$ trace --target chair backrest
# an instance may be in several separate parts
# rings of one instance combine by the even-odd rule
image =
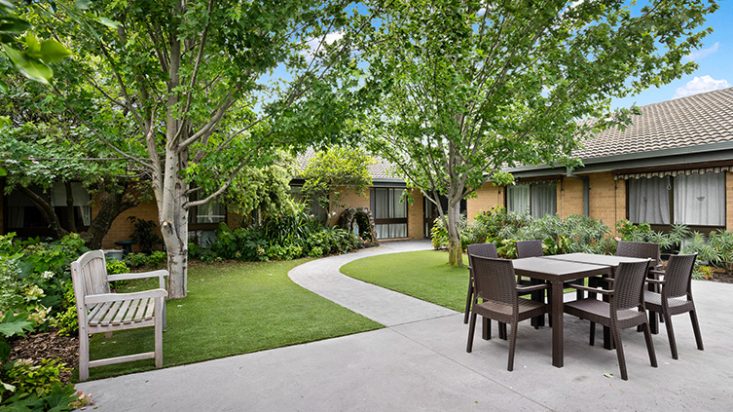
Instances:
[[[540,257],[544,255],[542,245],[542,241],[538,240],[530,240],[526,241],[520,241],[516,242],[517,252],[517,258]]]
[[[473,271],[476,295],[486,300],[509,304],[513,304],[517,298],[516,287],[516,277],[511,259],[510,260],[470,255],[470,260]]]
[[[648,270],[649,260],[640,262],[621,262],[615,275],[615,280],[613,286],[615,292],[613,297],[616,309],[627,309],[639,307],[643,301],[643,297],[644,281]]]
[[[686,296],[690,290],[692,274],[697,254],[690,254],[688,255],[671,255],[668,261],[666,271],[665,271],[663,292],[667,298]]]
[[[93,250],[85,253],[75,261],[71,263],[71,267],[72,279],[77,302],[82,302],[87,295],[110,293],[109,283],[107,278],[106,263],[103,251],[99,250]]]
[[[478,256],[496,258],[498,257],[497,250],[496,246],[492,243],[477,243],[475,244],[468,245],[467,250],[468,255],[474,255]]]
[[[640,258],[645,258],[654,259],[658,265],[660,262],[660,250],[659,245],[655,243],[641,242],[619,241],[617,246],[616,255],[617,256]]]

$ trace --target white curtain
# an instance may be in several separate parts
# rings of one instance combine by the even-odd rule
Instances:
[[[524,214],[530,213],[530,186],[526,184],[507,186],[507,207],[509,211]]]
[[[705,174],[679,175],[674,178],[674,222],[690,225],[725,226],[725,186],[724,173],[707,173]]]
[[[390,208],[391,206],[390,215],[391,218],[404,218],[407,216],[406,203],[402,201],[402,197],[403,189],[390,189]]]
[[[80,182],[72,182],[71,187],[73,202],[73,206],[90,206],[90,197],[89,193]],[[67,207],[65,183],[61,182],[53,183],[51,201],[53,207]]]
[[[629,209],[629,219],[635,223],[666,224],[670,224],[670,211],[669,196],[670,182],[669,177],[655,177],[651,178],[644,178],[629,180],[629,191],[628,195]]]
[[[530,195],[531,215],[534,217],[542,217],[548,215],[554,215],[556,212],[556,186],[553,182],[549,184],[534,184],[530,186]]]
[[[222,202],[215,201],[211,201],[204,205],[197,206],[196,219],[196,223],[217,223],[225,221],[225,208]]]

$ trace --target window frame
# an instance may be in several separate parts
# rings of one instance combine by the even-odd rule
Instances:
[[[224,218],[222,222],[208,223],[197,223],[196,218],[199,210],[199,206],[195,206],[189,209],[188,210],[188,231],[206,231],[217,230],[221,224],[228,224],[229,216],[227,203],[221,201],[221,198],[211,200],[211,202],[219,202],[223,205],[224,211]],[[199,199],[195,192],[189,196],[189,201],[193,201]]]
[[[377,218],[376,197],[377,190],[388,190],[390,194],[393,191],[398,191],[401,193],[406,190],[406,186],[372,186],[370,189],[370,209],[374,220],[375,228],[379,225],[401,224],[405,225],[405,237],[381,237],[377,240],[388,240],[409,238],[409,208],[407,202],[399,202],[404,204],[405,212],[405,218]]]
[[[669,200],[670,224],[649,224],[652,230],[666,232],[670,230],[675,225],[674,220],[675,216],[674,197],[675,187],[674,180],[677,176],[669,176],[671,184],[668,192]],[[714,231],[727,228],[726,222],[728,213],[727,204],[727,194],[724,193],[723,199],[724,221],[722,226],[712,225],[693,225],[682,223],[678,224],[687,226],[691,230],[707,235]],[[630,179],[625,179],[625,205],[626,211],[625,218],[635,224],[640,224],[640,222],[635,222],[631,221],[629,212],[630,200],[629,192]],[[728,172],[718,172],[723,174],[723,186],[725,192],[727,190],[728,178]]]
[[[555,199],[554,206],[555,210],[551,215],[558,216],[558,197],[557,193],[558,187],[562,187],[562,181],[559,179],[554,179],[550,180],[530,181],[520,181],[516,183],[519,185],[525,185],[529,186],[529,203],[528,205],[529,209],[526,213],[527,215],[532,216],[532,185],[554,185],[554,193]],[[510,211],[509,208],[509,186],[504,186],[504,207],[506,211]]]

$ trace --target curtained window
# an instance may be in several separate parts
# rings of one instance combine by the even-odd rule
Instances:
[[[725,226],[725,173],[706,173],[702,174],[679,174],[675,176],[655,177],[633,179],[628,181],[628,219],[635,223],[645,223],[667,225],[674,223],[695,226],[714,226],[721,227]]]
[[[670,213],[669,191],[671,188],[669,177],[654,177],[629,180],[628,188],[629,220],[635,223],[666,224],[671,224]]]
[[[556,194],[557,196],[556,186],[553,182],[549,184],[534,184],[530,186],[530,212],[533,217],[542,217],[548,215],[552,215],[556,213]]]
[[[371,205],[372,211],[375,221],[375,226],[376,234],[378,239],[403,238],[408,236],[407,229],[407,204],[402,199],[403,188],[371,188]]]
[[[508,186],[506,191],[507,195],[507,207],[508,211],[522,214],[526,214],[530,213],[530,185],[526,184],[517,184],[519,185]]]
[[[512,212],[523,214],[529,214],[534,217],[542,217],[546,215],[551,215],[556,213],[557,206],[556,191],[556,183],[537,183],[535,184],[520,184],[507,187],[507,209]]]
[[[707,173],[705,174],[677,175],[674,179],[674,222],[679,224],[709,226],[725,226],[725,186],[724,173]]]
[[[195,218],[194,222],[198,224],[203,224],[220,223],[226,221],[226,209],[223,203],[215,200],[213,200],[203,205],[197,206],[195,209]]]

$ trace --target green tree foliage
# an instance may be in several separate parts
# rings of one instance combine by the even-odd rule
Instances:
[[[131,2],[74,2],[67,0],[48,4],[33,4],[43,25],[68,40],[79,53],[76,63],[94,70],[79,72],[108,107],[104,113],[119,120],[113,133],[124,132],[123,142],[112,141],[118,154],[142,169],[151,180],[170,271],[169,293],[173,297],[185,297],[187,272],[188,209],[207,203],[229,191],[246,190],[239,178],[245,169],[270,166],[278,157],[277,147],[293,150],[334,140],[348,131],[350,124],[341,120],[358,100],[351,96],[357,85],[352,77],[351,33],[368,26],[346,1],[293,0],[280,2],[262,0],[249,2],[160,0]]]
[[[375,163],[375,159],[368,155],[363,149],[335,146],[323,151],[317,152],[309,161],[301,175],[305,180],[302,190],[305,196],[318,202],[330,212],[341,205],[340,201],[343,190],[351,190],[363,196],[372,184],[372,178],[367,166]]]
[[[0,4],[0,45],[4,56],[15,69],[29,79],[47,85],[54,74],[51,65],[59,62],[70,56],[71,52],[64,45],[54,38],[40,39],[32,30],[31,24],[19,15],[14,3],[9,0],[2,0]],[[6,92],[4,82],[0,82],[0,90]]]
[[[640,92],[648,87],[663,85],[695,69],[695,63],[681,59],[698,46],[710,29],[701,28],[706,14],[718,8],[714,1],[680,0],[654,0],[642,5],[620,1],[555,1],[540,3],[522,0],[499,2],[452,0],[437,2],[425,0],[374,1],[372,9],[382,20],[362,40],[363,55],[367,62],[369,77],[365,83],[371,91],[380,93],[378,102],[368,113],[373,149],[395,164],[406,180],[439,206],[438,195],[448,196],[448,209],[439,212],[447,216],[452,264],[462,265],[458,226],[460,200],[470,195],[488,179],[501,184],[511,183],[511,177],[500,171],[506,167],[544,163],[577,164],[568,157],[583,138],[606,127],[626,124],[633,109],[611,110],[611,100]]]

